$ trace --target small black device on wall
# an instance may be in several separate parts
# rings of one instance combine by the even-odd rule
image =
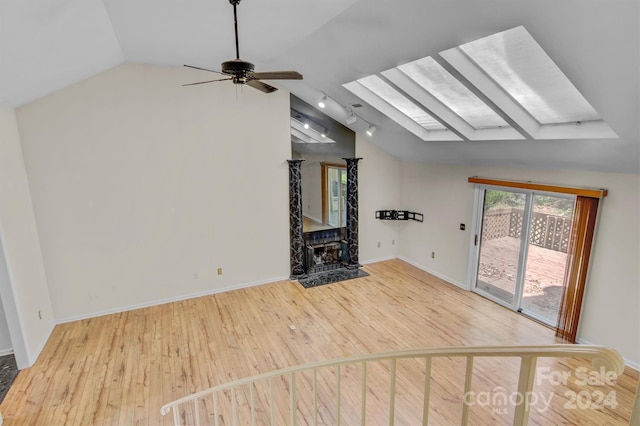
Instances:
[[[423,222],[423,214],[418,213],[414,212],[410,212],[405,210],[381,210],[376,212],[376,219],[387,220],[414,220],[419,222]]]

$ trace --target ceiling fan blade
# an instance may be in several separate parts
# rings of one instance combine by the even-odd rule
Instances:
[[[302,80],[303,76],[296,71],[273,71],[269,72],[257,72],[252,74],[253,79],[268,80]]]
[[[222,72],[208,69],[194,66],[188,65],[185,64],[184,67],[186,67],[194,69],[206,71],[215,73],[224,75]]]
[[[226,81],[234,79],[232,77],[230,78],[221,79],[205,81],[193,83],[185,84],[182,85],[183,87],[209,83],[213,82]]]
[[[252,87],[265,93],[271,93],[279,89],[277,89],[277,88],[262,82],[254,79],[255,80],[248,80],[246,84]]]

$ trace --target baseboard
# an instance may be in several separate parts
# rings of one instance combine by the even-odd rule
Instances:
[[[639,372],[640,372],[640,363],[631,360],[625,357],[623,357],[624,362],[626,366]],[[576,343],[584,345],[600,346],[604,346],[602,345],[598,345],[589,341],[585,340],[577,336]],[[616,348],[611,348],[614,349]]]
[[[14,353],[13,348],[8,348],[10,349],[0,349],[0,356],[12,355]]]
[[[395,259],[397,257],[393,256],[388,256],[379,258],[373,259],[371,259],[363,261],[360,261],[360,264],[365,265],[381,262]]]
[[[290,276],[282,276],[246,283],[195,293],[193,293],[137,304],[96,312],[93,313],[57,319],[55,324],[61,324],[118,313],[175,302],[231,291],[281,281],[288,280]]]
[[[411,260],[403,256],[398,256],[398,260],[399,259],[408,263],[424,271],[441,279],[462,289],[466,290],[470,290],[466,285],[459,282],[430,269],[425,266]]]

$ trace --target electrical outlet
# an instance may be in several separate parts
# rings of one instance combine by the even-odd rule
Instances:
[[[38,316],[41,321],[42,319],[42,314],[40,309],[38,312]]]
[[[218,275],[222,275],[222,268],[217,268],[217,273]]]
[[[435,252],[432,251],[431,254],[431,258],[434,259],[435,257]]]
[[[379,242],[377,242],[377,247],[380,248],[381,247],[381,243]]]
[[[461,223],[460,226],[460,230],[464,231],[466,229],[466,225],[463,223]]]
[[[395,240],[392,240],[391,244],[392,242],[392,245],[395,245]]]
[[[198,280],[199,278],[199,274],[196,272],[193,273],[193,278],[194,280]]]

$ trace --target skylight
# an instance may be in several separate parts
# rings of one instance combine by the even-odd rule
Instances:
[[[357,80],[359,83],[374,93],[407,116],[424,128],[430,130],[445,129],[445,127],[422,109],[380,78],[374,75]]]
[[[511,140],[524,139],[617,138],[616,133],[611,129],[524,27],[520,26],[439,53],[439,59],[429,56],[348,83],[343,86],[423,140]],[[465,79],[457,79],[458,74]]]
[[[468,123],[476,129],[509,127],[508,123],[482,101],[470,90],[455,78],[431,57],[427,57],[396,67],[457,114]]]
[[[459,46],[462,50],[487,74],[519,103],[541,124],[551,124],[598,120],[599,115],[527,31],[523,26],[515,28]]]

